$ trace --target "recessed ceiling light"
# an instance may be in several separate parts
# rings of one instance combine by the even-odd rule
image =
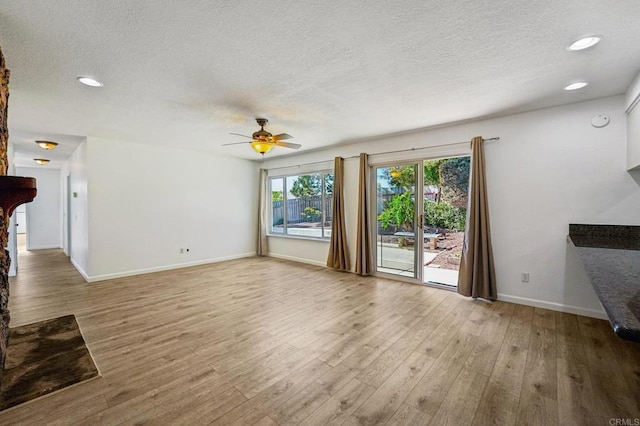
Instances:
[[[51,150],[57,147],[58,143],[50,141],[41,140],[37,140],[34,142],[42,148],[47,150]]]
[[[585,87],[589,84],[586,82],[582,82],[577,82],[570,84],[565,87],[564,88],[565,91],[571,91],[580,89]]]
[[[49,163],[51,161],[48,159],[34,159],[35,162],[40,165],[45,165]]]
[[[85,76],[78,76],[77,79],[79,82],[85,85],[93,87],[102,87],[103,83],[91,77]]]
[[[577,40],[570,44],[566,49],[573,51],[577,51],[586,49],[596,45],[604,38],[600,35],[590,35]]]

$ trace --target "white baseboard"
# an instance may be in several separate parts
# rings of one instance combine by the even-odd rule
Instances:
[[[52,245],[50,246],[28,246],[27,249],[28,251],[37,250],[57,249],[58,249],[62,248],[58,245]]]
[[[95,276],[88,276],[84,270],[71,258],[71,262],[83,277],[89,283],[124,277],[132,276],[196,266],[255,256],[256,254],[252,252],[235,255],[184,263],[122,272]],[[609,319],[604,311],[584,308],[536,299],[528,298],[498,293],[498,300],[518,304],[547,309],[601,319]],[[325,263],[318,261],[273,253],[269,253],[268,257],[287,260],[323,267],[327,267]]]
[[[604,310],[605,309],[598,310],[579,307],[541,300],[503,294],[498,293],[498,300],[513,303],[563,312],[595,318],[609,320]],[[309,259],[301,258],[273,253],[269,253],[268,256],[270,257],[288,260],[323,267],[327,267],[325,263]],[[354,271],[350,271],[349,272],[354,273]]]
[[[80,266],[73,258],[70,258],[70,260],[72,264],[78,271],[82,276],[86,282],[90,282],[90,278],[89,277],[86,273]]]
[[[185,268],[215,263],[242,258],[251,257],[256,255],[255,251],[250,253],[246,253],[216,258],[170,265],[134,270],[88,277],[84,277],[89,283],[112,279],[145,274],[170,270]]]
[[[327,267],[326,263],[309,259],[301,258],[273,253],[268,253],[267,257],[270,257],[287,260],[293,261],[301,263],[310,264],[316,266]]]
[[[609,320],[604,310],[597,310],[584,308],[552,302],[541,300],[509,295],[498,293],[498,300],[518,304],[547,309],[556,311],[570,313],[595,318]]]

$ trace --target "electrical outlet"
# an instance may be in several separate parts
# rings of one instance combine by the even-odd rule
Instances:
[[[529,282],[529,280],[530,276],[528,272],[522,272],[521,275],[521,281],[527,283],[525,282]]]

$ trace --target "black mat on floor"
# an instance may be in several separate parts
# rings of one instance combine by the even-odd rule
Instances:
[[[10,329],[5,370],[0,372],[0,411],[38,397],[97,376],[99,373],[87,348],[74,315],[47,320]]]

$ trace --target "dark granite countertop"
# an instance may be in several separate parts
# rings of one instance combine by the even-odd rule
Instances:
[[[640,226],[592,225],[576,225],[571,224],[569,238],[574,247],[609,318],[615,333],[622,338],[633,341],[640,342]]]
[[[569,236],[576,247],[585,247],[602,248],[624,250],[640,250],[640,240],[633,240],[618,238],[597,237],[581,236],[575,236]]]

